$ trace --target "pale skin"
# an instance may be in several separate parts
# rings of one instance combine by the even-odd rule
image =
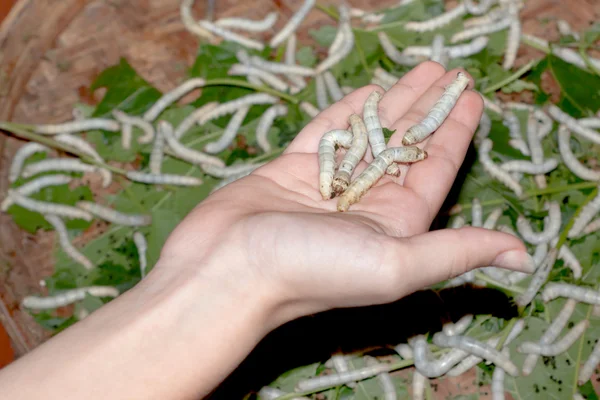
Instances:
[[[480,117],[483,103],[478,93],[467,90],[440,129],[420,145],[429,153],[427,160],[403,169],[401,180],[385,175],[350,212],[336,213],[336,199],[323,201],[319,192],[317,152],[320,136],[332,129],[346,129],[349,114],[361,112],[368,94],[380,88],[373,85],[357,90],[318,115],[297,137],[282,156],[241,180],[218,191],[197,206],[173,232],[164,247],[158,264],[140,284],[0,372],[0,398],[5,399],[197,399],[209,393],[231,372],[269,331],[292,319],[333,308],[389,303],[431,284],[453,277],[477,267],[491,265],[529,272],[531,263],[522,242],[509,234],[475,228],[427,231],[454,181]],[[398,146],[406,129],[420,121],[443,92],[443,88],[456,77],[457,70],[446,72],[438,63],[425,62],[403,77],[380,101],[381,124],[397,131],[390,144]],[[354,174],[360,173],[367,165],[363,160]]]

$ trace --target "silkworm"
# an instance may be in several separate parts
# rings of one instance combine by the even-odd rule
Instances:
[[[54,175],[50,175],[42,176],[34,180],[28,182],[14,189],[17,192],[23,196],[29,196],[47,187],[67,184],[71,182],[72,177],[65,175],[58,174]],[[1,211],[7,211],[9,207],[14,203],[11,197],[7,196],[2,203],[0,207]]]
[[[325,389],[331,387],[343,385],[350,382],[359,381],[370,378],[381,373],[389,371],[390,365],[381,363],[379,364],[365,367],[338,374],[334,374],[305,379],[298,382],[294,390],[298,392],[311,391],[316,391],[320,389]]]
[[[339,19],[338,17],[338,28],[335,36],[328,50],[328,55],[333,54],[339,52],[341,44],[348,39],[346,37],[347,31],[345,28],[345,26],[350,24],[351,10],[343,3],[338,6]]]
[[[140,232],[138,231],[133,234],[133,240],[138,252],[140,268],[141,277],[142,279],[146,276],[147,260],[146,256],[147,248],[147,242],[145,236]]]
[[[483,211],[480,200],[478,198],[474,198],[472,201],[472,220],[471,225],[474,227],[481,227],[483,223]]]
[[[412,391],[413,395],[412,400],[424,400],[425,396],[425,387],[427,378],[415,370],[413,372]]]
[[[258,163],[256,164],[250,164],[247,169],[241,171],[234,174],[227,172],[228,168],[224,168],[225,172],[221,174],[224,176],[224,179],[216,185],[214,187],[211,191],[212,193],[225,186],[242,178],[247,176],[265,163]],[[211,167],[212,169],[217,167]]]
[[[296,59],[295,55],[296,51],[296,45],[297,39],[295,34],[292,34],[287,41],[286,49],[284,58],[286,64],[291,65],[296,65]],[[285,74],[286,77],[290,82],[296,89],[294,90],[301,90],[306,87],[306,83],[304,79],[300,76],[292,74]]]
[[[431,46],[431,55],[430,60],[438,63],[445,67],[447,62],[447,54],[445,50],[444,43],[445,39],[443,35],[439,34],[434,36]]]
[[[199,121],[203,119],[205,115],[217,107],[220,104],[216,102],[209,102],[199,108],[195,110],[182,121],[177,127],[174,132],[174,137],[178,140],[180,140],[188,130],[189,130]]]
[[[325,83],[323,76],[320,74],[315,77],[316,94],[317,104],[320,110],[323,110],[330,106],[328,99]]]
[[[198,24],[195,19],[192,12],[192,8],[195,0],[182,0],[180,6],[180,16],[185,28],[190,32],[205,39],[212,40],[214,37],[210,32]]]
[[[204,150],[208,153],[215,154],[219,153],[227,149],[231,145],[244,121],[251,106],[242,106],[233,116],[227,125],[223,133],[219,139],[215,141],[208,143],[204,146]]]
[[[466,40],[472,39],[476,37],[482,36],[501,31],[508,28],[511,24],[512,20],[509,16],[489,24],[472,27],[456,33],[450,39],[451,43],[455,43]]]
[[[373,161],[356,179],[348,188],[339,199],[337,207],[338,211],[347,211],[350,205],[357,203],[360,199],[383,175],[392,162],[407,163],[412,163],[427,159],[427,152],[414,146],[398,148],[389,148],[381,152]]]
[[[517,348],[518,352],[532,354],[533,353],[545,356],[556,356],[568,350],[574,343],[585,331],[589,326],[589,320],[583,320],[577,324],[566,334],[559,340],[551,344],[543,344],[531,342],[522,342]]]
[[[333,189],[336,194],[340,194],[345,191],[350,183],[353,172],[357,165],[363,158],[366,152],[368,145],[368,138],[366,126],[361,117],[355,114],[352,114],[349,119],[353,135],[352,144],[346,153],[337,171],[334,176],[333,183]]]
[[[147,122],[153,122],[165,109],[188,93],[196,89],[204,86],[206,82],[203,78],[191,78],[165,94],[145,112],[142,118]],[[131,123],[134,124],[132,119]],[[139,123],[139,120],[135,120]],[[151,138],[148,143],[152,140]]]
[[[527,141],[528,147],[533,164],[539,165],[544,162],[544,156],[543,149],[538,132],[538,120],[534,113],[530,112],[528,116],[527,129]],[[543,189],[547,187],[546,179],[544,174],[536,174],[535,181],[538,188]]]
[[[154,138],[155,133],[154,128],[150,122],[144,118],[136,116],[132,116],[125,113],[119,110],[113,110],[112,113],[113,117],[123,125],[124,130],[126,126],[132,127],[136,127],[142,130],[144,134],[138,138],[138,143],[143,144],[147,144],[152,142]],[[168,95],[165,95],[154,104],[151,108],[145,115],[149,112]],[[160,109],[153,119],[154,119],[170,104],[166,104],[162,109]]]
[[[435,378],[443,375],[458,363],[467,357],[468,353],[459,349],[454,349],[437,359],[430,359],[431,355],[428,349],[427,342],[423,336],[419,336],[412,342],[414,351],[414,356],[415,366],[418,372],[428,378]]]
[[[572,36],[574,39],[578,41],[580,37],[578,33],[572,30],[571,27],[567,21],[562,19],[558,19],[560,20],[557,20],[557,26],[559,33],[563,36]]]
[[[491,346],[487,344],[466,336],[448,336],[438,331],[433,338],[433,342],[440,347],[450,347],[462,350],[467,353],[469,353],[491,362],[505,370],[510,376],[519,376],[519,371],[515,364],[506,356],[501,353]]]
[[[128,179],[137,182],[149,184],[169,185],[180,186],[198,186],[202,184],[202,180],[196,177],[183,175],[146,173],[135,171],[128,171],[126,175]]]
[[[580,279],[582,275],[582,267],[579,261],[575,255],[567,245],[563,244],[559,249],[558,258],[562,260],[565,266],[571,269],[574,279]],[[559,241],[557,236],[550,244],[555,247]]]
[[[542,286],[546,281],[555,262],[557,257],[557,251],[554,247],[548,253],[545,259],[535,272],[525,292],[518,296],[515,301],[517,305],[523,307],[532,302]]]
[[[120,129],[120,124],[116,121],[109,119],[93,118],[84,120],[67,122],[59,124],[34,125],[34,132],[40,134],[54,135],[62,133],[74,133],[93,130],[103,130],[113,132],[118,132]]]
[[[308,14],[315,4],[317,0],[305,0],[304,4],[297,11],[283,28],[271,39],[269,46],[272,48],[276,48],[287,39],[290,35],[294,33]]]
[[[453,220],[451,225],[451,229],[458,229],[466,225],[466,220],[464,216],[460,215],[457,215]]]
[[[600,218],[594,220],[587,224],[583,230],[582,231],[582,235],[586,235],[597,231],[600,230]]]
[[[435,30],[445,26],[449,24],[453,21],[465,15],[467,12],[464,2],[453,8],[453,9],[431,19],[425,21],[413,22],[408,22],[404,24],[404,29],[408,31],[419,32],[426,32]]]
[[[493,372],[492,377],[491,390],[492,396],[492,400],[504,400],[505,398],[504,382],[505,378],[505,371],[500,366],[496,366]],[[509,355],[509,350],[505,348],[502,352],[503,355],[508,358],[510,354]]]
[[[94,268],[94,265],[87,257],[74,247],[70,240],[66,226],[62,219],[55,215],[46,214],[44,217],[48,223],[52,225],[58,236],[60,244],[65,254],[74,261],[84,267],[85,269],[90,270]]]
[[[372,154],[375,159],[382,151],[386,149],[386,145],[382,127],[378,114],[378,104],[382,97],[381,93],[374,91],[369,96],[365,102],[363,108],[363,117],[367,132],[369,145],[370,145]],[[399,176],[400,170],[396,164],[391,164],[386,171],[387,173],[395,176]]]
[[[92,286],[68,290],[67,290],[53,296],[44,297],[32,296],[28,296],[23,299],[22,304],[24,307],[35,310],[47,310],[65,306],[84,299],[87,294],[98,297],[115,297],[119,296],[119,292],[117,288],[106,286]]]
[[[568,63],[572,64],[584,70],[588,70],[588,66],[585,60],[580,54],[573,50],[569,48],[554,46],[551,53],[560,58]],[[588,57],[588,61],[596,68],[600,68],[600,60],[592,57]]]
[[[80,201],[76,203],[77,207],[94,215],[106,221],[120,225],[127,226],[141,226],[150,225],[152,220],[151,215],[133,214],[125,214],[99,204],[87,201]]]
[[[133,126],[130,124],[122,124],[121,135],[121,145],[125,150],[129,150],[131,147],[131,143],[133,135]]]
[[[558,129],[558,142],[560,155],[567,168],[576,176],[584,180],[595,181],[600,180],[600,171],[596,171],[588,168],[578,160],[573,152],[572,152],[570,143],[571,135],[570,131],[565,125],[561,124]]]
[[[465,332],[473,320],[474,316],[471,314],[467,314],[462,317],[455,323],[448,323],[443,325],[442,332],[449,336],[459,335]]]
[[[275,400],[282,396],[286,395],[287,393],[279,389],[267,386],[263,386],[258,393],[260,400]],[[310,400],[306,397],[295,397],[290,400]]]
[[[18,149],[14,155],[12,161],[9,172],[9,180],[11,183],[16,181],[19,177],[24,164],[27,158],[36,153],[41,152],[50,152],[50,148],[40,144],[33,142],[29,142]]]
[[[35,175],[46,172],[54,171],[77,172],[97,172],[98,168],[92,165],[84,163],[78,159],[72,158],[55,158],[51,159],[47,159],[31,164],[27,165],[23,171],[22,175],[25,179]]]
[[[493,143],[488,137],[481,142],[478,155],[480,163],[481,163],[484,169],[492,178],[497,180],[509,188],[519,197],[523,195],[523,190],[520,184],[507,172],[494,163],[489,154],[493,145]]]
[[[336,79],[333,74],[329,71],[325,71],[323,74],[324,82],[327,89],[331,98],[336,102],[342,99],[344,95],[343,94],[339,85]]]
[[[575,219],[573,224],[568,234],[568,238],[574,238],[579,236],[583,230],[593,218],[600,210],[600,192],[593,200],[588,203],[584,206],[579,214]]]
[[[83,139],[69,134],[60,134],[54,137],[57,142],[65,144],[84,153],[96,161],[104,163],[104,160],[90,144]],[[108,170],[103,168],[99,168],[98,171],[101,176],[103,181],[102,186],[105,188],[111,184],[112,180],[112,173]]]
[[[564,125],[572,132],[596,144],[600,144],[600,134],[591,129],[581,126],[576,119],[567,114],[555,105],[551,104],[552,105],[547,106],[547,111],[553,119],[560,123]]]
[[[157,175],[161,173],[162,168],[162,164],[164,156],[165,138],[160,126],[156,133],[149,159],[149,167],[151,174]]]
[[[483,25],[487,25],[494,22],[498,20],[506,17],[506,10],[502,8],[498,7],[489,11],[487,14],[477,17],[470,18],[464,21],[463,26],[466,28],[471,28],[477,26]]]
[[[14,190],[9,190],[8,195],[14,203],[30,211],[39,213],[43,215],[50,214],[72,219],[82,219],[86,221],[91,221],[93,217],[90,213],[71,206],[60,204],[36,200],[29,198]]]
[[[524,216],[520,215],[517,221],[517,230],[526,242],[536,245],[543,243],[547,243],[558,236],[562,220],[561,216],[560,205],[556,202],[551,202],[546,204],[545,208],[548,212],[549,221],[545,224],[543,232],[534,232],[528,220]]]
[[[513,230],[510,226],[502,224],[503,225],[499,225],[496,230],[500,232],[506,233],[516,237],[520,237],[519,236],[514,229]]]
[[[475,139],[474,140],[476,144],[480,144],[483,139],[487,138],[491,130],[492,122],[490,118],[485,111],[481,116],[477,131],[475,135]]]
[[[382,88],[386,91],[387,91],[393,86],[387,82],[375,76],[373,76],[370,83],[376,85],[380,86]]]
[[[497,114],[502,115],[505,113],[504,112],[503,108],[494,101],[485,96],[480,93],[484,103],[484,109],[492,111],[496,113]]]
[[[197,25],[209,32],[224,39],[224,40],[234,42],[248,48],[257,50],[261,51],[264,50],[264,44],[256,40],[248,38],[226,29],[214,23],[207,20],[201,20],[197,22]]]
[[[397,396],[396,389],[391,377],[388,372],[382,372],[377,375],[377,380],[382,390],[384,400],[396,400]],[[370,366],[381,365],[376,359],[372,357],[366,356],[366,365]]]
[[[320,110],[312,104],[305,101],[304,101],[300,103],[299,108],[306,113],[309,117],[313,118],[317,116],[320,112]]]
[[[165,121],[159,121],[159,127],[169,147],[171,148],[178,158],[193,164],[209,164],[221,167],[225,167],[225,163],[221,159],[189,148],[180,143],[175,137],[171,125]]]
[[[467,87],[469,83],[469,79],[467,75],[458,71],[457,78],[445,88],[444,92],[438,101],[434,105],[427,115],[420,123],[409,128],[405,134],[402,140],[403,145],[407,146],[418,143],[424,140],[436,130],[439,128],[454,107],[460,96]]]
[[[596,117],[591,117],[589,118],[581,118],[577,120],[580,125],[587,128],[596,129],[600,129],[600,118]]]
[[[482,226],[485,229],[493,230],[495,228],[498,221],[501,216],[502,216],[503,212],[503,208],[501,207],[497,207],[490,213],[484,222]]]
[[[390,87],[394,86],[397,82],[399,78],[380,67],[376,67],[374,71],[374,77],[379,79],[384,82],[386,86]]]
[[[521,127],[520,122],[518,118],[515,113],[510,110],[506,110],[502,113],[503,119],[503,124],[507,127],[509,131],[509,135],[512,139],[509,143],[512,147],[518,150],[525,155],[530,155],[529,149],[526,143],[523,139],[521,133]]]
[[[281,79],[272,73],[252,65],[239,64],[235,64],[228,70],[228,75],[241,75],[249,77],[252,76],[258,77],[260,81],[277,90],[285,92],[289,90],[289,85]]]
[[[264,161],[263,163],[249,164],[238,164],[230,166],[225,167],[217,166],[206,164],[201,165],[204,173],[218,178],[226,178],[237,175],[245,173],[249,173],[253,171],[259,167],[265,164]]]
[[[544,288],[542,292],[542,299],[544,302],[548,302],[559,297],[564,297],[573,299],[580,302],[596,305],[600,305],[600,293],[596,290],[563,283],[559,283],[549,282]]]
[[[595,345],[587,360],[581,368],[579,372],[578,379],[578,384],[581,385],[590,380],[596,368],[600,362],[600,339]]]
[[[222,28],[227,28],[240,30],[250,32],[264,32],[272,28],[276,22],[278,18],[278,12],[272,12],[267,14],[264,19],[260,20],[253,20],[242,18],[223,18],[215,21],[215,25],[216,25]]]
[[[299,76],[305,76],[309,77],[315,75],[315,70],[311,68],[298,65],[290,65],[290,64],[274,62],[265,60],[260,57],[256,56],[250,56],[250,64],[262,70],[278,74],[291,74]]]
[[[322,73],[327,70],[334,66],[340,62],[349,55],[354,47],[354,43],[355,41],[353,32],[351,27],[349,23],[344,23],[346,24],[341,25],[340,29],[343,36],[343,40],[340,44],[336,52],[329,54],[326,59],[319,63],[315,69],[315,72],[318,74]]]
[[[574,311],[577,304],[576,300],[570,299],[565,302],[565,303],[562,309],[539,339],[539,344],[549,344],[555,341],[567,323]],[[539,355],[535,354],[528,354],[524,361],[522,368],[522,374],[526,376],[530,375],[537,363]]]
[[[545,174],[550,172],[558,167],[559,161],[556,159],[548,159],[539,164],[535,164],[529,161],[525,160],[514,160],[508,161],[500,165],[503,170],[509,172],[517,172],[529,174]]]
[[[411,56],[406,55],[399,51],[396,47],[392,42],[389,37],[385,32],[381,31],[382,32],[378,32],[378,38],[383,50],[387,57],[395,63],[400,65],[407,66],[412,66],[417,65],[421,61],[417,57]]]
[[[471,42],[463,44],[451,46],[446,46],[445,49],[449,57],[453,59],[456,58],[464,58],[476,54],[480,52],[486,47],[490,39],[486,36],[481,36],[473,39]]]
[[[520,19],[518,17],[518,7],[509,4],[509,15],[511,20],[509,26],[509,31],[507,37],[507,41],[504,56],[503,65],[502,65],[505,70],[508,70],[512,68],[516,59],[520,43],[520,36],[522,28]]]
[[[237,112],[241,107],[262,104],[274,104],[279,100],[275,97],[264,93],[256,93],[248,95],[221,104],[208,112],[198,119],[198,124],[202,125],[213,119],[219,118],[219,117]]]
[[[532,256],[535,266],[538,267],[546,257],[549,248],[548,243],[543,243],[538,245],[537,245],[533,255]],[[515,285],[531,275],[517,271],[513,271],[508,274],[505,279],[506,283],[510,285]]]
[[[480,0],[478,5],[472,0],[464,0],[464,4],[467,12],[473,15],[481,15],[486,13],[491,7],[495,2],[495,0]]]
[[[411,346],[406,343],[402,343],[395,346],[394,349],[402,358],[406,360],[414,358],[414,354]]]
[[[260,119],[256,129],[256,139],[259,146],[264,152],[271,152],[271,146],[268,140],[268,135],[269,131],[273,124],[273,123],[276,118],[287,114],[288,110],[285,105],[273,105],[264,112]]]
[[[541,109],[536,108],[532,111],[536,117],[538,121],[538,134],[540,141],[545,137],[552,131],[553,127],[553,122],[551,118]]]

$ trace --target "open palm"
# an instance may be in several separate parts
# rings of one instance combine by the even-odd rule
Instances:
[[[503,233],[473,228],[426,233],[454,181],[482,112],[482,99],[470,89],[463,93],[455,108],[439,130],[420,146],[428,152],[427,160],[404,167],[400,179],[387,175],[345,214],[336,211],[337,198],[325,202],[319,193],[317,151],[320,137],[329,130],[348,127],[348,116],[353,113],[361,115],[364,102],[370,93],[381,88],[371,84],[354,92],[324,111],[302,130],[283,155],[245,178],[220,190],[200,204],[172,234],[163,251],[164,256],[185,254],[190,267],[195,268],[211,257],[220,260],[221,267],[231,278],[281,294],[296,307],[299,315],[335,307],[355,306],[393,301],[415,290],[480,266],[492,265],[523,270],[531,267],[524,245],[517,239]],[[399,147],[404,132],[424,117],[449,83],[456,77],[457,70],[447,72],[437,63],[425,62],[407,74],[383,96],[379,106],[379,115],[383,126],[396,131],[389,145]],[[355,175],[368,165],[363,160]]]

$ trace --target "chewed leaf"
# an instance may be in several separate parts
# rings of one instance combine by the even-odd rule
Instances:
[[[383,130],[384,137],[387,143],[392,136],[397,130],[391,130],[387,128],[384,127]]]

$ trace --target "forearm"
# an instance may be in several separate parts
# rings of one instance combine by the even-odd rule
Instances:
[[[136,287],[24,357],[0,373],[0,398],[21,399],[36,399],[44,397],[68,399],[139,399],[176,399],[197,398],[208,393],[236,367],[270,328],[271,300],[257,295],[255,288],[248,288],[250,293],[246,293],[238,287],[228,287],[226,282],[212,278],[169,276],[173,270],[163,266]]]

